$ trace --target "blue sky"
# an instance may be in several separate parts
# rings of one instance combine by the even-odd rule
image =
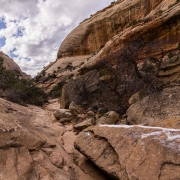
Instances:
[[[7,28],[6,27],[6,24],[2,21],[4,20],[2,18],[0,21],[0,30],[3,29]],[[5,44],[5,37],[1,37],[0,40],[0,47],[4,46]]]
[[[0,13],[0,50],[11,57],[20,66],[22,70],[31,75],[34,76],[43,69],[43,67],[56,59],[57,52],[61,43],[68,33],[83,20],[93,14],[97,11],[105,7],[110,4],[112,0],[75,0],[59,0],[61,1],[53,0],[30,0],[26,1],[20,0],[1,0],[0,3],[1,10]]]

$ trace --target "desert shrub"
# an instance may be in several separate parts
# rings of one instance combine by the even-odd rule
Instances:
[[[68,79],[71,79],[74,75],[75,74],[70,74],[72,75],[69,75]]]
[[[56,78],[56,74],[54,72],[51,77],[54,78]]]
[[[97,111],[101,114],[104,114],[108,112],[108,108],[106,107],[102,107],[104,108],[101,108]]]
[[[136,25],[138,22],[138,21],[134,19],[130,21],[129,25],[132,26]]]
[[[146,23],[150,22],[152,19],[151,17],[147,17],[143,19],[143,22]]]
[[[179,40],[178,46],[178,50],[180,50],[180,42]]]
[[[34,78],[35,82],[39,82],[42,77],[42,75],[38,75]]]
[[[0,58],[0,89],[5,92],[7,99],[14,102],[22,104],[26,103],[29,104],[42,105],[47,100],[47,96],[44,92],[44,91],[34,85],[32,80],[19,79],[19,75],[17,72],[13,72],[9,70],[8,70],[4,67],[3,66],[3,60],[4,59]]]
[[[169,59],[171,59],[174,55],[171,51],[168,55]]]
[[[100,50],[105,47],[103,46],[105,45],[101,45],[99,50]]]
[[[70,70],[74,69],[73,68],[72,63],[68,63],[66,67],[65,68],[65,69]]]
[[[49,95],[50,97],[55,98],[60,97],[60,96],[62,92],[62,90],[63,86],[67,83],[64,81],[59,82],[56,86],[52,87],[54,88],[50,91]]]
[[[111,74],[110,73],[110,71],[108,69],[104,68],[102,69],[100,69],[99,72],[99,76],[101,77],[107,75]]]

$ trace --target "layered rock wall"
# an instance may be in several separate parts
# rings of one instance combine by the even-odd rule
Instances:
[[[58,58],[64,56],[71,56],[94,53],[100,50],[105,44],[108,41],[115,35],[119,33],[124,30],[130,26],[137,24],[139,20],[142,20],[149,15],[151,11],[156,9],[158,7],[160,12],[162,7],[167,9],[168,5],[175,3],[175,0],[168,1],[168,3],[164,0],[165,1],[160,0],[156,1],[146,0],[134,0],[130,2],[127,0],[123,0],[125,1],[120,1],[115,3],[101,11],[93,15],[88,19],[85,20],[68,35],[63,42],[60,47],[58,53]],[[161,4],[166,4],[166,7],[163,6],[157,7]]]

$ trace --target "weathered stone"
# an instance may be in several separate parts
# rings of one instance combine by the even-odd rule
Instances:
[[[73,101],[72,101],[69,106],[69,109],[74,116],[78,116],[76,115],[81,114],[83,113],[83,109],[82,106],[78,105]]]
[[[77,150],[78,157],[76,157],[76,162],[81,169],[86,173],[91,175],[91,176],[97,180],[113,180],[109,177],[107,177],[107,174],[105,174],[96,166],[88,159],[78,151]]]
[[[106,113],[102,116],[102,117],[96,120],[96,124],[99,124],[97,125],[102,124],[116,124],[117,123],[119,118],[119,114],[114,111],[110,111]]]
[[[107,109],[105,108],[99,108],[97,112],[95,117],[97,118],[95,119],[98,119],[104,115],[107,111]]]
[[[88,116],[93,117],[95,116],[95,113],[93,111],[89,111],[87,112]]]
[[[98,51],[103,48],[107,41],[108,41],[115,35],[122,31],[126,28],[130,26],[137,26],[139,20],[143,19],[150,13],[154,14],[160,11],[168,9],[168,6],[175,3],[177,0],[170,0],[165,3],[161,0],[146,0],[148,1],[138,0],[132,1],[130,4],[128,0],[118,1],[115,3],[96,13],[89,18],[85,20],[68,35],[63,42],[60,47],[58,53],[58,58],[65,56],[79,55],[90,54]]]
[[[79,131],[81,131],[86,128],[95,124],[95,122],[94,118],[89,118],[91,119],[84,120],[84,121],[80,123],[75,125],[74,128],[74,130]]]
[[[66,122],[68,122],[72,120],[72,115],[69,109],[60,109],[54,112],[54,115],[58,121],[59,119],[61,123],[62,121],[63,123]]]
[[[140,101],[130,106],[130,107],[127,111],[127,119],[130,124],[133,124],[150,123],[155,121],[159,121],[170,118],[180,117],[180,110],[179,112],[180,106],[180,100],[179,102],[180,94],[180,86],[176,86],[171,88],[166,88],[161,91],[155,93],[150,95],[150,96],[144,98]]]
[[[134,104],[135,103],[140,100],[141,100],[140,94],[142,93],[139,91],[138,92],[132,95],[128,102],[130,105]]]
[[[85,129],[83,132],[81,132],[75,142],[75,147],[83,154],[87,157],[95,164],[104,171],[110,175],[115,179],[132,180],[136,179],[143,180],[155,180],[162,179],[160,180],[171,179],[178,179],[180,176],[180,162],[179,149],[180,133],[179,129],[171,129],[158,127],[140,126],[114,125],[106,125],[102,126],[97,126]]]
[[[180,54],[177,55],[173,54],[171,55],[174,57],[170,57],[166,56],[162,59],[161,66],[159,68],[158,76],[164,83],[165,84],[175,85],[179,84],[180,80]]]
[[[159,121],[151,122],[144,125],[148,126],[159,127],[169,128],[180,129],[180,117],[176,117],[178,118],[172,118]]]
[[[73,154],[74,150],[74,143],[76,136],[73,132],[74,131],[68,131],[66,132],[65,132],[62,138],[63,142],[63,147],[66,151],[68,154]]]
[[[66,151],[61,147],[64,142],[67,146],[66,140],[62,143],[62,137],[65,131],[65,129],[54,117],[51,111],[44,110],[38,107],[29,105],[26,107],[4,100],[0,98],[0,166],[0,173],[2,173],[2,179],[11,180],[36,180],[40,179],[65,180],[75,179],[82,180],[86,179],[89,180],[96,180],[89,175],[84,173],[80,168],[76,166],[74,162],[69,156]],[[66,165],[68,168],[68,173],[64,170]],[[71,146],[73,149],[73,141]]]

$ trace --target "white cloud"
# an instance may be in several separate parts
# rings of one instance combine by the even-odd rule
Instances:
[[[0,4],[1,8],[0,15],[0,20],[3,16],[6,24],[6,28],[0,30],[0,37],[6,37],[6,43],[1,49],[3,52],[10,55],[13,51],[14,55],[14,59],[24,72],[33,76],[43,69],[43,66],[56,59],[57,52],[60,44],[67,34],[84,19],[88,17],[92,14],[106,6],[110,4],[111,0],[85,0],[87,1],[81,0],[63,0],[59,1],[55,0],[30,0],[26,1],[22,0],[1,0]]]

